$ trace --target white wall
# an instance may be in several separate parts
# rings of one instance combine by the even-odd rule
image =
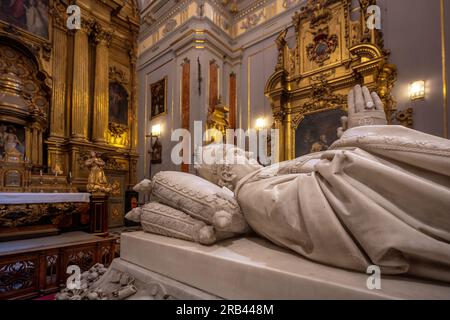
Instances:
[[[382,9],[382,28],[384,33],[385,45],[391,52],[390,62],[398,66],[398,80],[392,93],[397,100],[399,109],[410,107],[414,108],[414,129],[442,137],[444,133],[443,126],[443,99],[440,16],[440,0],[383,0],[379,2]],[[418,80],[426,80],[426,100],[411,102],[408,95],[408,87],[409,83]],[[447,56],[449,51],[450,33],[450,28],[447,27]],[[446,14],[449,27],[450,4],[447,3]]]

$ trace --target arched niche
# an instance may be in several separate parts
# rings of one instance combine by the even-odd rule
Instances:
[[[43,163],[43,142],[48,123],[49,103],[51,91],[46,82],[47,78],[34,54],[24,45],[10,38],[0,37],[0,134],[1,138],[0,146],[1,158],[5,160],[5,137],[11,140],[11,134],[17,137],[16,149],[20,154],[18,161],[27,159],[36,167],[41,167]]]

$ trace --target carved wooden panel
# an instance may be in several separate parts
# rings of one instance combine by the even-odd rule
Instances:
[[[116,195],[111,195],[108,200],[108,228],[123,226],[124,222],[125,208],[125,192],[124,188],[125,184],[125,175],[108,175],[110,183],[114,183],[117,182],[121,187],[120,192]]]
[[[58,285],[58,280],[59,272],[58,268],[59,264],[59,260],[60,258],[58,252],[54,252],[56,253],[52,253],[45,255],[45,284],[47,288]]]
[[[0,263],[0,297],[4,296],[7,298],[15,294],[25,295],[35,290],[38,286],[38,266],[39,264],[37,258],[32,256],[20,256],[15,259],[10,259]]]
[[[68,266],[71,265],[76,265],[80,267],[82,271],[86,271],[90,269],[95,263],[95,248],[91,247],[86,247],[88,248],[74,249],[70,252],[69,253],[66,265]]]
[[[107,238],[95,237],[93,240],[86,243],[75,244],[67,247],[55,247],[43,250],[36,249],[25,253],[11,254],[0,256],[0,300],[5,299],[26,299],[59,291],[60,285],[64,285],[67,277],[66,270],[69,265],[76,265],[80,267],[82,271],[86,271],[97,263],[103,263],[107,268],[115,257],[115,238]]]

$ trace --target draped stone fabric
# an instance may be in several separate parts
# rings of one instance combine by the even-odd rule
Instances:
[[[327,151],[310,155],[255,171],[239,181],[235,191],[239,203],[248,223],[256,232],[281,246],[292,249],[303,256],[328,265],[365,272],[369,265],[379,265],[383,274],[407,274],[450,282],[450,141],[398,126],[367,126],[350,129]]]

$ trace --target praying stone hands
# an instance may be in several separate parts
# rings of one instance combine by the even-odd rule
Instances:
[[[376,92],[371,93],[367,87],[361,87],[360,85],[356,85],[348,94],[348,117],[341,117],[342,127],[338,128],[338,137],[340,138],[347,129],[361,126],[380,125],[387,125],[386,115],[384,111],[383,103]]]

